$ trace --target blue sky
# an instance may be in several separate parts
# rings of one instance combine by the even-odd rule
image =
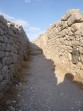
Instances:
[[[80,9],[83,13],[83,0],[0,0],[0,14],[2,14],[9,20],[16,22],[18,24],[22,24],[28,36],[31,41],[36,39],[37,38],[39,34],[43,33],[47,28],[49,25],[61,19],[62,16],[70,9]]]

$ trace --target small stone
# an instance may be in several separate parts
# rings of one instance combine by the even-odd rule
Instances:
[[[74,107],[71,107],[72,110],[74,110]]]
[[[30,87],[31,91],[33,88],[34,87]]]
[[[20,82],[19,81],[18,85],[22,86],[22,83]]]
[[[2,64],[0,62],[0,70],[2,68]]]
[[[3,78],[1,74],[0,76],[0,80],[1,82]]]
[[[83,47],[79,47],[79,51],[82,55],[83,53]]]
[[[0,58],[3,58],[5,55],[4,51],[0,51]]]
[[[22,111],[20,108],[18,111]]]
[[[15,111],[15,108],[13,106],[9,106],[8,109],[10,111]]]
[[[62,91],[60,94],[60,96],[63,96],[64,95]]]
[[[11,104],[11,101],[9,99],[6,103],[7,105]]]
[[[12,103],[16,103],[16,101],[14,100],[12,101],[10,102]]]

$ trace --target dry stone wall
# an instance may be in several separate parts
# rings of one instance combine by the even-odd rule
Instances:
[[[65,74],[70,73],[74,75],[75,77],[78,76],[83,78],[83,13],[78,10],[79,9],[75,10],[74,9],[70,10],[62,17],[60,21],[57,22],[50,26],[44,34],[40,35],[40,37],[34,42],[41,48],[42,48],[44,53],[47,57],[48,58],[53,60],[55,64],[56,68],[55,66],[56,72],[56,76],[65,76]],[[82,81],[83,83],[83,80]]]
[[[7,21],[1,14],[0,19],[0,94],[4,91],[7,85],[10,84],[11,79],[13,79],[13,74],[15,74],[15,72],[19,69],[21,62],[26,55],[27,57],[27,55],[29,51],[29,41],[22,27],[22,26],[15,25],[15,24],[9,21]]]

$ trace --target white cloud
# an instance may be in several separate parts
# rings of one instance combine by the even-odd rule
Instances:
[[[8,15],[8,14],[1,12],[0,11],[0,15],[3,15],[6,19],[10,20],[14,20],[15,18],[11,16]]]
[[[29,24],[31,23],[27,23],[29,22],[21,19],[18,19],[7,14],[3,12],[0,12],[0,16],[1,15],[5,16],[3,17],[10,21],[14,22],[15,24],[22,25],[28,37],[32,40],[33,40],[38,37],[38,35],[42,33],[41,29],[38,27],[36,27]]]
[[[30,3],[34,1],[36,2],[40,2],[40,0],[25,0],[25,3]]]
[[[25,0],[25,3],[31,3],[31,0]]]
[[[43,33],[39,32],[36,32],[38,33],[26,33],[30,40],[32,41],[36,40],[39,36],[39,35]]]
[[[22,25],[24,28],[28,26],[28,24],[25,20],[17,19],[16,18],[9,15],[5,13],[1,12],[0,11],[0,15],[3,15],[6,19],[15,23],[15,24]]]
[[[40,28],[36,27],[34,27],[30,26],[29,29],[30,32],[35,32],[33,33],[38,32],[40,31]]]
[[[15,22],[15,23],[19,25],[22,25],[25,29],[28,25],[28,23],[26,21],[19,19],[13,21]]]

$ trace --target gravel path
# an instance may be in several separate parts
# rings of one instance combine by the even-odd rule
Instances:
[[[26,82],[22,83],[20,83],[16,85],[17,89],[19,89],[19,93],[17,95],[17,100],[19,100],[18,105],[17,102],[15,106],[10,104],[10,105],[6,111],[83,111],[83,90],[81,90],[78,86],[74,84],[66,78],[65,77],[64,82],[58,85],[57,84],[57,78],[55,76],[53,69],[53,62],[50,61],[45,58],[44,55],[40,54],[41,55],[34,55],[30,61],[26,63],[31,67],[24,69],[23,73],[27,75],[26,78]],[[10,102],[14,104],[14,103],[18,101],[14,100],[12,101],[14,102]]]
[[[32,60],[30,62],[30,68],[24,72],[27,73],[32,74],[26,79],[28,80],[26,84],[22,84],[23,89],[20,95],[20,109],[23,111],[83,111],[83,91],[78,87],[66,78],[65,77],[64,82],[58,85],[57,84],[57,77],[56,79],[52,66],[53,68],[53,62],[50,61],[45,58],[44,55],[35,55],[37,56],[33,56]]]

